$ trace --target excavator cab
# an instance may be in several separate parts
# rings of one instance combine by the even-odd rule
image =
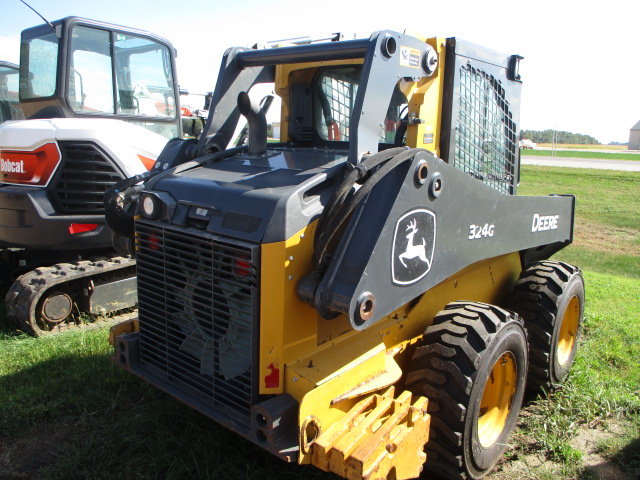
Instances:
[[[181,136],[181,126],[178,85],[176,80],[173,47],[164,40],[150,33],[76,17],[70,17],[48,24],[26,29],[22,34],[20,99],[27,118],[107,118],[125,120],[147,128],[169,139]]]
[[[19,84],[12,100],[19,98],[26,120],[2,123],[0,130],[0,286],[10,286],[6,302],[8,318],[25,331],[38,336],[80,326],[83,313],[94,319],[128,313],[136,304],[135,260],[114,254],[113,232],[105,223],[103,199],[106,190],[117,181],[148,171],[168,141],[182,135],[174,49],[169,41],[149,32],[77,17],[70,17],[27,29],[22,33]],[[6,92],[0,83],[0,102]]]

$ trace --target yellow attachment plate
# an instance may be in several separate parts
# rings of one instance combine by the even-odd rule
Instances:
[[[430,417],[427,411],[427,399],[419,396],[412,405],[412,394],[405,390],[398,398],[394,399],[394,388],[390,387],[383,395],[375,394],[367,397],[356,404],[340,421],[335,423],[318,437],[312,445],[312,464],[325,471],[329,471],[348,479],[377,479],[388,478],[389,473],[394,470],[393,478],[398,480],[418,477],[426,458],[424,446],[428,439]]]
[[[109,343],[113,346],[115,346],[115,338],[121,335],[137,332],[139,331],[139,323],[136,315],[136,318],[128,320],[118,324],[111,327],[109,333]]]

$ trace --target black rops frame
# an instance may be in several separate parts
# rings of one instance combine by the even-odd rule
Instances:
[[[224,55],[210,110],[210,114],[199,142],[197,156],[201,156],[227,148],[240,116],[237,106],[237,96],[242,91],[247,91],[256,83],[275,81],[275,65],[340,60],[363,59],[362,73],[351,119],[351,138],[349,144],[349,161],[354,164],[359,163],[364,155],[378,152],[378,134],[380,118],[384,118],[395,87],[400,77],[415,81],[430,75],[426,63],[426,54],[432,47],[417,38],[390,31],[378,31],[367,39],[353,40],[258,50],[238,48],[229,49]],[[412,52],[412,65],[402,59],[405,52]]]

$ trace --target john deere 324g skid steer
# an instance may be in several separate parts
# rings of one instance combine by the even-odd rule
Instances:
[[[517,197],[519,173],[520,56],[500,54],[456,39],[424,38],[382,30],[365,39],[263,49],[231,48],[224,56],[207,124],[201,139],[169,143],[150,172],[121,183],[107,195],[107,218],[115,230],[135,240],[140,318],[111,328],[115,362],[286,461],[313,465],[347,478],[415,478],[424,470],[453,478],[480,478],[492,468],[505,449],[526,389],[551,388],[565,378],[575,355],[583,311],[584,287],[580,269],[547,258],[572,242],[574,196]],[[280,143],[267,143],[265,112],[250,95],[252,87],[269,82],[280,101]],[[249,121],[249,142],[245,147],[228,148],[241,114]],[[115,204],[133,187],[139,197],[136,219]]]

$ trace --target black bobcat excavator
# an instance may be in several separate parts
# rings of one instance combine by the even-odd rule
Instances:
[[[286,461],[313,465],[349,479],[416,479],[423,470],[449,478],[480,478],[489,472],[505,450],[526,389],[552,388],[566,377],[576,352],[583,314],[584,286],[579,268],[547,259],[573,240],[574,196],[517,197],[519,173],[520,56],[501,54],[455,38],[426,38],[382,30],[364,39],[256,50],[232,47],[224,56],[204,133],[198,141],[171,141],[149,173],[119,183],[106,195],[107,217],[113,228],[134,242],[140,317],[111,328],[114,362]],[[267,143],[265,115],[251,89],[269,83],[280,100],[280,143]],[[241,114],[249,121],[248,145],[228,149]],[[117,198],[136,198],[135,215],[118,204]]]

